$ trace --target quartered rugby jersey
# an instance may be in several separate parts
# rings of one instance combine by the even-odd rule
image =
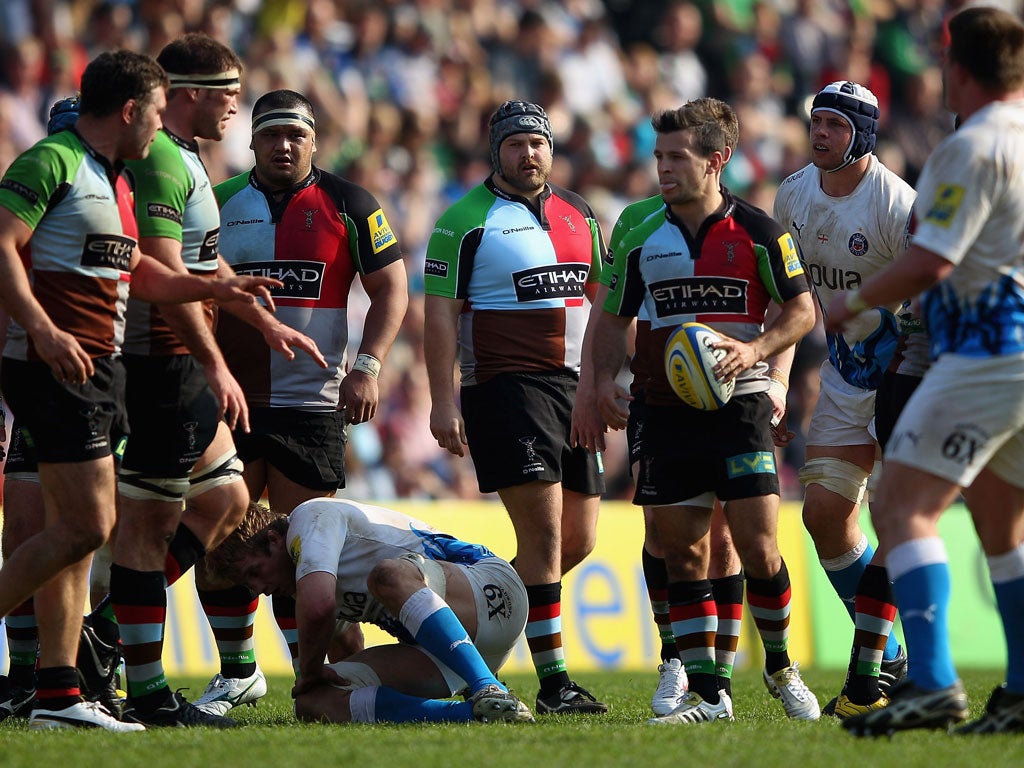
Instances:
[[[0,203],[34,230],[27,252],[22,255],[29,270],[33,293],[52,321],[63,330],[73,335],[91,358],[107,356],[119,351],[123,339],[125,306],[128,294],[130,263],[137,236],[130,185],[106,159],[90,148],[72,128],[44,139],[17,158],[0,181]],[[25,329],[11,322],[4,354],[18,360],[38,360]]]
[[[459,355],[463,385],[474,385],[503,372],[544,372],[580,369],[582,341],[588,315],[584,300],[586,283],[598,281],[604,246],[597,218],[586,202],[573,192],[551,185],[541,196],[539,212],[526,199],[501,192],[489,178],[449,208],[439,219],[429,241],[424,270],[426,294],[466,300],[459,327]]]
[[[300,353],[291,362],[269,348],[259,331],[224,312],[218,314],[217,338],[229,367],[245,392],[250,406],[289,407],[325,411],[337,408],[348,340],[347,309],[350,287],[356,274],[370,274],[402,258],[398,242],[377,200],[367,190],[347,180],[314,168],[310,176],[278,201],[260,187],[253,172],[244,173],[214,187],[221,210],[220,252],[237,273],[280,278],[285,287],[271,289],[277,309],[275,318],[314,339],[329,364],[326,372],[307,355]]]
[[[157,133],[147,158],[125,163],[134,178],[136,193],[136,214],[140,237],[165,237],[182,243],[181,257],[186,267],[193,274],[213,274],[218,266],[219,211],[211,182],[198,153],[198,142],[184,140],[163,129]],[[148,355],[170,355],[187,354],[188,350],[171,329],[155,305],[130,297],[128,307],[128,323],[124,347],[124,352]],[[212,328],[212,311],[207,301],[207,318]]]
[[[726,191],[726,209],[705,219],[695,239],[667,207],[663,215],[648,217],[624,236],[608,277],[609,292],[604,309],[619,316],[633,317],[645,308],[651,323],[649,330],[637,328],[651,337],[638,345],[647,357],[645,391],[649,405],[677,405],[679,400],[670,387],[665,374],[663,349],[672,331],[684,322],[702,322],[733,338],[748,342],[761,333],[769,301],[782,303],[810,289],[792,239],[770,216]],[[767,366],[763,361],[739,376],[735,393],[739,394],[767,390]]]

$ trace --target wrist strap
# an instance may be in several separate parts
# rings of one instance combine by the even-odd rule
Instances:
[[[357,356],[351,368],[353,372],[358,371],[366,374],[376,379],[378,377],[381,367],[381,361],[369,354],[361,353]]]

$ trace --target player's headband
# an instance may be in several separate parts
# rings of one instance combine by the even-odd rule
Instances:
[[[268,110],[253,118],[252,123],[252,133],[254,134],[266,128],[283,125],[305,127],[315,132],[315,122],[311,115],[288,108]]]
[[[167,73],[171,88],[227,89],[240,86],[240,72],[236,67],[223,72],[212,74],[189,74]]]

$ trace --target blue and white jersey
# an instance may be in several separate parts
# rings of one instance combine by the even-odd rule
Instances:
[[[915,196],[913,189],[872,155],[867,172],[852,193],[842,197],[830,197],[821,188],[821,171],[812,164],[785,179],[778,190],[774,206],[774,216],[793,236],[798,245],[805,268],[821,308],[827,309],[835,293],[857,289],[866,278],[887,266],[905,250],[908,237],[908,227]],[[865,313],[848,325],[842,334],[827,334],[830,361],[846,382],[863,389],[876,389],[895,351],[899,337],[899,327],[894,315],[897,305]]]
[[[945,258],[957,266],[949,276],[925,293],[922,302],[926,325],[931,336],[933,358],[945,353],[982,357],[1024,353],[1024,137],[1024,101],[994,102],[972,115],[937,147],[925,165],[918,183],[917,224],[912,243]]]
[[[402,640],[412,640],[396,617],[388,613],[380,602],[369,593],[366,580],[373,567],[383,560],[397,558],[410,553],[416,553],[428,559],[467,565],[496,556],[484,546],[465,542],[443,533],[427,523],[390,509],[340,499],[318,498],[299,504],[290,516],[286,545],[296,568],[296,581],[311,573],[323,571],[337,576],[336,597],[338,619],[354,623],[369,621]]]

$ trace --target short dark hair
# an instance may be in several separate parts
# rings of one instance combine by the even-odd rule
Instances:
[[[252,113],[253,117],[273,109],[301,109],[307,111],[310,116],[315,118],[313,107],[310,101],[304,96],[296,91],[285,89],[281,89],[269,92],[258,98],[253,107]]]
[[[956,13],[949,20],[950,43],[947,56],[961,66],[986,90],[996,93],[1010,92],[1024,86],[1024,24],[1013,14],[998,8],[986,6],[971,6]]]
[[[166,74],[159,64],[149,56],[125,50],[101,53],[88,64],[82,76],[80,114],[103,117],[116,113],[131,99],[145,103],[155,87],[167,88],[169,84]]]
[[[274,531],[283,537],[287,533],[289,522],[288,516],[256,502],[250,502],[247,512],[239,526],[216,548],[207,554],[207,560],[210,570],[217,578],[236,582],[241,576],[238,565],[242,558],[251,554],[270,555],[270,532]]]
[[[696,147],[701,154],[706,157],[717,151],[724,154],[726,147],[735,148],[739,137],[739,123],[734,109],[726,103],[718,99],[707,97],[687,102],[677,109],[660,111],[651,118],[651,125],[657,133],[662,134],[694,129],[697,140]]]
[[[167,44],[159,53],[156,60],[168,73],[183,74],[217,74],[235,68],[241,71],[243,67],[240,59],[231,49],[205,33],[193,32],[184,35]]]

